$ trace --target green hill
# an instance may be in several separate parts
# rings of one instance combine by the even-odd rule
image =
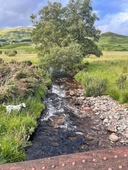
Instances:
[[[110,32],[106,32],[106,33],[101,34],[99,42],[97,43],[100,49],[104,51],[128,51],[128,36],[120,35]]]
[[[31,34],[32,28],[28,27],[20,27],[18,28],[10,28],[2,30],[0,30],[0,42],[31,42]]]
[[[101,35],[99,41],[97,44],[102,51],[128,51],[128,36],[119,35],[111,32],[107,32],[102,34]],[[2,30],[0,30],[0,44],[3,43],[0,46],[4,46],[10,44],[10,42],[19,43],[30,42],[31,44],[31,34],[32,28],[30,27],[21,27],[17,28],[10,28]],[[8,46],[7,48],[9,48]]]

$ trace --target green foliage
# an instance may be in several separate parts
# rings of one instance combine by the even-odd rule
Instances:
[[[84,93],[86,97],[89,97],[94,96],[94,97],[102,95],[105,91],[107,86],[107,81],[104,79],[99,78],[101,77],[95,76],[90,76],[87,72],[84,76],[84,80],[83,84],[85,92]]]
[[[82,56],[79,44],[73,43],[71,44],[69,46],[65,47],[61,47],[61,48],[57,46],[54,48],[50,49],[50,53],[49,53],[45,55],[41,59],[42,63],[41,61],[43,67],[46,67],[47,70],[51,65],[54,70],[58,70],[62,68],[63,69],[69,72],[70,71],[73,69],[74,64],[76,64],[80,62],[82,58]]]
[[[11,43],[6,45],[5,44],[2,48],[1,46],[1,49],[9,49],[20,48],[27,47],[27,48],[32,45],[29,43]]]
[[[5,51],[5,54],[9,56],[15,56],[17,53],[17,51],[13,50],[9,51]]]
[[[5,162],[13,162],[25,160],[25,153],[21,150],[17,148],[17,146],[16,142],[11,139],[9,135],[9,133],[7,137],[6,135],[0,142],[1,147],[2,146],[1,150],[0,157],[3,157],[1,158],[7,161]]]
[[[24,42],[28,41],[27,42],[31,40],[31,34],[32,28],[28,27],[21,27],[19,28],[10,28],[2,30],[0,30],[0,42],[15,42],[13,43],[17,42],[15,43],[20,42]]]
[[[48,87],[50,87],[52,83],[51,78],[51,74],[46,74],[45,79],[45,85]]]
[[[17,73],[15,77],[18,81],[19,80],[23,78],[26,78],[27,76],[27,74],[22,70],[18,72]]]
[[[26,159],[25,152],[25,148],[31,144],[29,141],[30,136],[34,131],[34,130],[37,126],[37,119],[39,118],[42,111],[46,107],[41,103],[41,99],[45,99],[44,98],[46,94],[46,82],[50,80],[50,76],[49,74],[47,75],[45,71],[41,69],[40,68],[39,66],[35,66],[31,65],[30,67],[27,63],[22,63],[14,62],[16,63],[11,63],[4,65],[4,64],[0,66],[1,75],[4,75],[3,86],[2,85],[0,89],[2,92],[2,94],[0,94],[0,117],[1,115],[0,124],[0,163],[15,162],[22,161]],[[10,114],[5,114],[6,110],[4,109],[6,108],[1,105],[5,101],[5,105],[12,104],[18,104],[23,102],[26,104],[26,108],[23,108],[20,112],[16,111],[12,111],[12,113]],[[11,72],[9,71],[10,67],[16,69]],[[29,94],[28,92],[29,89]]]
[[[93,56],[87,59],[87,58],[82,62],[87,62],[88,60],[89,64],[87,70],[80,71],[75,77],[78,81],[82,83],[84,87],[86,74],[87,72],[90,77],[97,77],[97,81],[98,79],[98,77],[104,80],[105,78],[107,81],[107,87],[105,91],[104,90],[104,94],[109,95],[114,99],[120,102],[121,103],[127,103],[128,101],[128,79],[127,81],[128,73],[128,62],[127,64],[128,56],[126,51],[125,53],[119,52],[105,52],[103,57],[99,58],[93,58]],[[92,87],[94,83],[95,84],[96,83],[92,81]],[[91,89],[91,85],[90,84],[90,88],[89,91]],[[86,92],[85,93],[86,95]]]
[[[5,65],[7,64],[2,63],[0,66],[0,72],[2,76],[3,74],[3,77],[8,75],[11,71],[11,69],[10,68]]]
[[[0,64],[4,63],[4,61],[1,57],[0,60]]]
[[[119,92],[118,88],[111,88],[111,89],[107,91],[110,96],[114,99],[118,101],[119,101],[120,95],[120,90]]]
[[[31,66],[32,64],[33,63],[29,60],[24,61],[22,62],[24,63],[28,66]]]
[[[97,44],[100,49],[106,51],[128,51],[128,36],[120,35],[109,32],[101,34],[99,41]]]
[[[120,95],[120,97],[119,102],[122,103],[128,103],[128,91],[127,90],[123,90]]]
[[[116,83],[119,89],[122,90],[126,89],[127,85],[127,75],[122,75],[117,79]]]
[[[35,91],[35,94],[34,95],[37,100],[44,99],[44,98],[46,94],[46,89],[42,86],[38,86]]]
[[[101,53],[95,43],[99,39],[100,31],[95,28],[94,25],[95,21],[99,19],[97,17],[92,11],[91,0],[84,1],[86,0],[79,1],[81,0],[76,0],[74,1],[69,1],[69,4],[64,8],[61,3],[57,2],[53,2],[53,3],[48,1],[47,5],[42,8],[39,12],[39,16],[31,15],[31,19],[34,26],[35,27],[32,32],[32,39],[36,46],[37,52],[38,50],[40,60],[43,66],[47,68],[51,67],[55,69],[53,70],[63,69],[68,72],[73,70],[74,65],[81,63],[82,59],[90,54],[94,54],[100,57]]]

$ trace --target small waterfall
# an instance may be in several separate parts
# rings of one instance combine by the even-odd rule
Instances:
[[[72,126],[72,122],[69,117],[68,112],[66,111],[67,109],[71,111],[69,112],[74,112],[74,114],[78,114],[78,110],[73,106],[70,105],[65,98],[66,98],[66,94],[65,87],[64,85],[53,84],[51,88],[50,93],[49,92],[48,98],[45,99],[44,103],[46,106],[46,111],[45,109],[44,113],[41,118],[41,121],[52,121],[52,122],[54,121],[54,117],[57,116],[64,116],[64,121],[60,124],[55,127],[60,128],[64,128],[69,130],[73,130],[77,127],[76,126]]]

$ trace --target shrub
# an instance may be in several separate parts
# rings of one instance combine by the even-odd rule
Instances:
[[[15,56],[17,53],[17,51],[13,51],[15,50],[11,51],[5,51],[5,54],[9,56]]]
[[[33,65],[31,64],[33,63],[29,60],[22,62],[29,66]]]
[[[2,54],[2,51],[0,51],[0,54]]]
[[[20,71],[16,74],[15,78],[18,80],[23,79],[21,78],[26,78],[27,76],[25,72],[21,71]]]
[[[102,95],[105,91],[107,86],[107,80],[105,79],[101,79],[100,77],[94,76],[90,76],[87,74],[85,74],[84,86],[85,92],[86,93],[84,93],[86,97],[94,96],[94,97]]]

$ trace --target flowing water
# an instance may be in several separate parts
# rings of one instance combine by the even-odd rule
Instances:
[[[86,151],[111,147],[115,144],[112,144],[108,139],[108,132],[105,130],[101,120],[97,116],[90,112],[88,116],[80,116],[80,109],[78,104],[78,106],[74,104],[76,99],[80,94],[79,91],[81,91],[81,85],[77,83],[74,79],[70,78],[63,78],[55,80],[44,101],[46,108],[42,113],[40,118],[38,121],[38,126],[31,138],[32,145],[26,148],[26,155],[29,160],[61,155],[63,154],[67,154]]]

